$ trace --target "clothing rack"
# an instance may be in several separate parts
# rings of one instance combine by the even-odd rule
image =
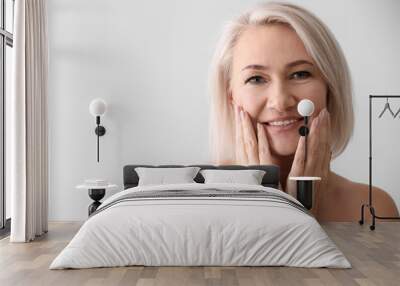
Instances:
[[[372,199],[372,115],[371,117],[372,111],[372,99],[377,98],[386,98],[387,100],[384,111],[386,110],[388,103],[388,98],[400,98],[400,95],[369,95],[369,199],[368,204],[363,204],[361,207],[361,218],[359,222],[360,225],[363,225],[364,221],[364,207],[368,207],[372,216],[372,225],[370,225],[370,231],[375,229],[375,218],[382,219],[393,219],[395,220],[400,219],[400,217],[384,217],[376,215],[375,210],[373,206]],[[396,115],[393,114],[391,110],[389,110],[394,118],[396,117],[399,112],[396,112]],[[384,114],[382,112],[379,118]]]

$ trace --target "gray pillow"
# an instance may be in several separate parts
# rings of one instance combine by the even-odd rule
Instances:
[[[196,183],[194,179],[201,168],[197,167],[190,167],[168,168],[158,168],[137,167],[135,170],[139,177],[138,186],[151,185],[176,184],[192,183]]]
[[[264,176],[266,172],[262,170],[251,169],[243,170],[222,170],[210,169],[206,169],[201,171],[200,172],[205,179],[205,183],[231,183],[244,184],[257,185],[261,185]]]

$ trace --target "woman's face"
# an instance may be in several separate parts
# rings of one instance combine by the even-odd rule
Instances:
[[[326,105],[327,93],[327,86],[312,58],[308,55],[302,42],[293,29],[283,24],[273,24],[266,26],[250,27],[243,32],[233,50],[233,56],[230,87],[233,101],[250,114],[254,127],[258,121],[262,123],[266,131],[272,154],[284,156],[294,154],[296,150],[299,137],[298,129],[304,121],[297,111],[297,104],[303,99],[309,99],[314,102],[315,110],[311,117],[311,122]],[[291,118],[299,120],[286,126],[275,126],[273,121],[284,121]]]

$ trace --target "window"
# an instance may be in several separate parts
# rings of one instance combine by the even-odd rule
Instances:
[[[13,61],[12,58],[13,36],[14,8],[14,0],[0,0],[0,80],[0,237],[5,231],[9,231],[10,218],[11,214],[10,209],[10,194],[6,193],[5,182],[5,161],[5,108],[6,104],[5,99],[7,94],[11,92],[11,73]]]

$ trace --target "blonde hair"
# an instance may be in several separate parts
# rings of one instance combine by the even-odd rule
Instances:
[[[211,67],[209,83],[211,90],[210,133],[210,146],[213,163],[222,164],[235,161],[235,138],[233,109],[228,99],[230,75],[232,64],[232,51],[242,32],[249,26],[262,26],[275,23],[280,23],[288,25],[295,31],[303,43],[308,53],[312,57],[323,76],[328,88],[328,95],[327,108],[331,116],[332,138],[332,159],[341,154],[347,145],[352,135],[354,124],[354,118],[352,98],[352,89],[349,69],[341,48],[335,38],[326,25],[310,12],[298,6],[292,4],[279,2],[271,2],[258,5],[244,13],[235,20],[228,23],[225,28],[215,51]]]

